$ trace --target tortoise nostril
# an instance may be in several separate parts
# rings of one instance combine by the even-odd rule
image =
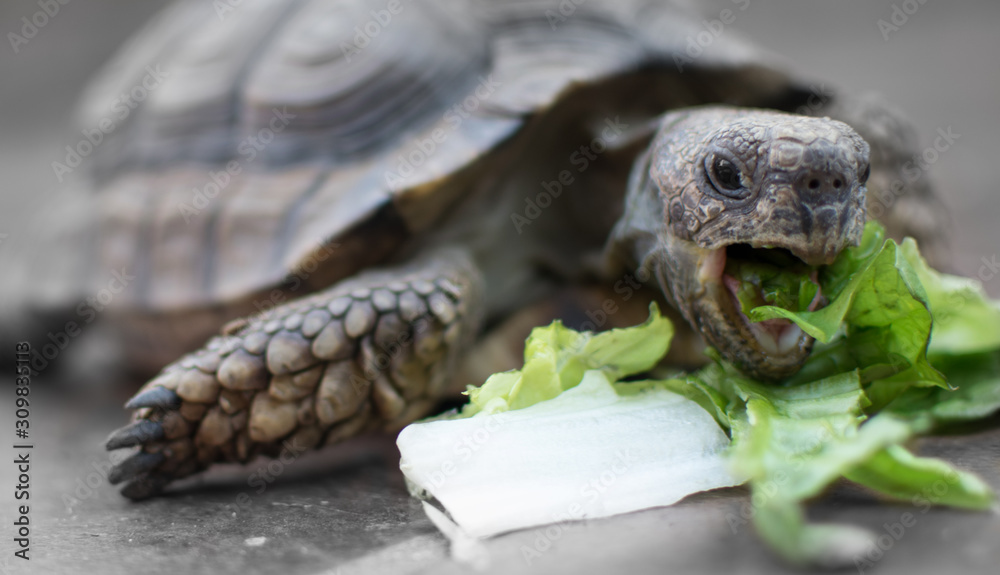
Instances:
[[[813,190],[818,189],[820,185],[820,183],[817,179],[813,179],[808,182],[808,187]]]
[[[842,185],[842,181],[839,179],[835,179],[833,183],[833,187],[837,189],[839,189]]]

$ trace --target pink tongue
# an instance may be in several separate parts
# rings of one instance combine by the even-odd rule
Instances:
[[[740,282],[735,278],[727,274],[723,274],[722,279],[725,286],[732,294],[735,298],[740,286]]]
[[[770,319],[755,323],[761,330],[773,336],[776,341],[780,341],[785,332],[793,327],[794,325],[792,321],[782,318],[778,318],[774,319]]]
[[[810,278],[817,287],[817,292],[807,308],[809,312],[814,311],[825,304],[825,299],[822,293],[822,289],[818,280],[818,272],[814,270],[810,276]]]
[[[737,309],[742,313],[742,307],[739,302],[737,295],[740,285],[739,280],[727,274],[723,274],[722,279],[723,283],[735,300]],[[826,303],[823,295],[821,286],[819,284],[816,271],[814,270],[810,277],[817,287],[817,292],[807,308],[808,311],[815,311]],[[787,324],[791,324],[790,320],[778,319],[773,320],[767,320],[757,323],[765,327],[769,322],[784,322]]]
[[[792,321],[782,318],[776,318],[752,323],[762,331],[774,337],[775,341],[780,341],[781,336],[790,328],[794,325]],[[740,285],[739,280],[727,274],[723,274],[722,279],[725,286],[732,295],[736,310],[745,317],[737,295]],[[810,305],[810,311],[819,301],[820,295],[818,294]]]

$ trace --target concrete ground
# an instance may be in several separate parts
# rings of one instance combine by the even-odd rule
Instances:
[[[109,459],[98,447],[109,430],[125,422],[125,388],[74,386],[69,375],[45,372],[35,380],[32,397],[31,562],[13,558],[14,466],[4,462],[0,475],[1,573],[275,573],[294,574],[463,573],[470,569],[449,559],[446,542],[405,491],[392,438],[371,438],[278,466],[260,460],[244,468],[220,469],[154,501],[136,504],[125,502],[103,478]],[[1000,4],[989,0],[955,2],[899,0],[812,2],[789,0],[715,0],[712,10],[744,6],[730,28],[787,57],[790,67],[849,91],[878,90],[911,116],[928,145],[938,129],[950,128],[962,137],[931,167],[954,221],[953,262],[964,274],[982,277],[989,293],[1000,297],[1000,280],[980,273],[983,258],[995,257],[1000,248],[995,155],[1000,148],[1000,34]],[[71,106],[83,82],[135,26],[165,3],[95,0],[69,3],[16,54],[5,38],[38,9],[34,2],[0,3],[0,160],[0,255],[31,254],[24,223],[51,200],[58,186],[48,165],[74,137],[68,128]],[[748,499],[743,489],[697,495],[675,506],[551,529],[521,531],[488,541],[489,573],[774,573],[791,572],[764,549],[750,529],[727,522]],[[809,509],[813,519],[846,521],[879,530],[911,511],[918,519],[867,573],[995,573],[1000,560],[1000,516],[935,509],[923,514],[909,506],[882,503],[848,486],[839,486]],[[1000,490],[1000,420],[971,434],[927,439],[919,443],[921,453],[939,456],[980,474]],[[879,19],[890,21],[894,5],[916,10],[895,30],[880,31]],[[3,431],[12,428],[13,393],[0,395]],[[274,478],[260,493],[250,477],[265,473]],[[7,463],[14,457],[7,442],[0,459]],[[540,552],[527,560],[525,548]]]

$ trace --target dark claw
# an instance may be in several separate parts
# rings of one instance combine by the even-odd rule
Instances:
[[[127,498],[133,500],[139,500],[148,498],[161,492],[171,481],[169,477],[158,474],[148,474],[135,478],[123,487],[121,494]]]
[[[129,400],[125,405],[125,409],[136,409],[145,407],[154,408],[174,408],[180,405],[181,401],[175,392],[161,386],[156,386],[138,394]]]
[[[155,441],[163,438],[164,431],[160,423],[147,420],[141,420],[112,432],[106,441],[105,446],[107,450],[111,450],[143,444],[151,441]]]
[[[134,478],[156,467],[165,460],[165,456],[160,453],[152,453],[138,452],[117,464],[110,472],[108,476],[108,481],[114,485],[126,480]]]

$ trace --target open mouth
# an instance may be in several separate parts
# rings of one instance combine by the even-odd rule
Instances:
[[[751,335],[765,352],[776,357],[792,355],[811,344],[811,338],[788,319],[770,319],[752,323],[747,314],[754,308],[766,305],[780,307],[794,312],[813,311],[827,305],[817,278],[822,266],[810,266],[784,248],[755,248],[746,244],[735,244],[714,250],[703,260],[699,276],[703,285],[716,284],[717,288],[713,290],[717,304],[726,316],[736,318],[743,327],[742,331]]]

